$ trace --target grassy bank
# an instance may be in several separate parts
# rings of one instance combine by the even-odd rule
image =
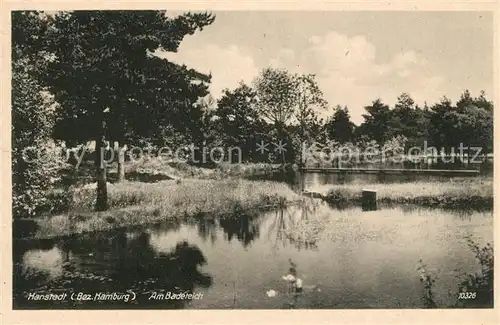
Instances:
[[[90,231],[99,231],[128,226],[154,223],[169,219],[207,214],[220,215],[226,215],[238,213],[253,209],[263,209],[278,204],[281,200],[292,201],[297,200],[298,196],[290,189],[286,185],[272,182],[255,182],[243,180],[214,180],[187,179],[180,181],[161,181],[156,183],[124,182],[117,184],[108,184],[108,194],[109,210],[105,212],[92,212],[95,203],[96,195],[94,184],[74,189],[72,201],[68,213],[39,219],[37,221],[39,228],[35,236],[40,238],[57,236]]]
[[[182,161],[168,161],[164,159],[156,158],[144,158],[133,161],[127,161],[124,166],[125,172],[125,179],[134,182],[142,182],[151,183],[165,180],[190,179],[205,179],[218,180],[234,178],[256,179],[263,178],[280,170],[281,165],[261,163],[246,163],[238,164],[222,163],[207,167],[195,166]],[[95,171],[94,162],[90,160],[85,160],[77,166],[68,166],[60,171],[61,177],[63,179],[62,184],[79,186],[95,182]],[[108,181],[114,182],[118,179],[117,162],[113,162],[108,165],[107,172]]]
[[[366,188],[377,191],[377,201],[382,203],[399,204],[415,204],[429,207],[470,209],[481,210],[491,210],[493,207],[493,180],[490,178],[474,178],[472,179],[466,179],[454,180],[447,182],[422,182],[387,184],[344,184],[332,185],[326,193],[323,193],[325,200],[333,204],[343,203],[347,202],[354,203],[361,203],[362,190]]]
[[[240,178],[251,177],[258,175],[267,175],[279,169],[279,165],[259,163],[251,163],[237,164],[223,163],[217,164],[209,168],[200,167],[191,165],[184,162],[176,162],[168,161],[157,158],[151,158],[126,163],[125,167],[125,171],[129,178],[140,177],[140,175],[159,178],[163,176],[166,179],[192,178],[205,179],[222,179],[240,177]]]

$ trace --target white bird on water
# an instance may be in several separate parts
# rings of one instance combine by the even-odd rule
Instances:
[[[272,290],[268,290],[266,293],[268,297],[274,297],[276,296],[278,292],[277,291],[270,289]]]

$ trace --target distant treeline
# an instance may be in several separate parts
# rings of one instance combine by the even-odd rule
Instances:
[[[404,93],[399,97],[394,107],[390,107],[377,98],[372,104],[365,107],[364,121],[357,127],[351,120],[348,108],[337,106],[330,117],[325,120],[312,118],[307,123],[307,135],[302,140],[309,144],[315,141],[323,146],[344,147],[356,146],[361,150],[369,146],[396,148],[407,149],[413,147],[423,148],[435,147],[440,153],[442,149],[444,154],[458,154],[460,146],[482,148],[481,154],[493,152],[493,103],[486,99],[484,92],[480,93],[478,97],[474,97],[466,90],[455,104],[449,99],[445,97],[438,103],[431,106],[426,105],[422,107],[416,105],[409,94]],[[255,152],[256,145],[263,137],[272,142],[278,142],[272,124],[259,120],[258,110],[254,109],[245,98],[241,98],[241,92],[246,89],[248,96],[253,95],[248,87],[243,86],[233,91],[227,91],[219,101],[213,115],[219,118],[216,123],[208,126],[212,131],[211,141],[227,146],[239,146],[247,148],[248,160],[257,160],[262,156]],[[287,149],[293,148],[299,134],[300,124],[289,123],[286,127],[284,142],[291,144]],[[297,159],[298,146],[295,151],[288,150],[288,159]]]

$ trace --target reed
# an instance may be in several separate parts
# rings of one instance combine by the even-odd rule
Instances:
[[[368,187],[377,192],[377,201],[384,203],[407,204],[415,204],[429,207],[450,208],[457,208],[479,210],[491,210],[493,207],[493,182],[491,178],[481,178],[452,180],[447,182],[420,182],[388,184],[340,184],[331,186],[325,196],[327,201],[331,203],[335,203],[352,202],[357,203],[361,202],[361,195],[362,189]]]
[[[36,237],[49,237],[89,231],[98,231],[134,225],[149,224],[172,218],[178,218],[188,216],[201,216],[205,214],[222,215],[231,215],[254,209],[262,209],[281,204],[286,201],[293,201],[298,199],[298,195],[284,184],[274,182],[238,180],[234,179],[220,180],[185,179],[179,182],[175,181],[163,181],[155,183],[124,182],[108,186],[109,211],[103,212],[93,212],[96,196],[96,192],[94,186],[86,186],[74,190],[73,200],[69,213],[37,219],[39,228]]]

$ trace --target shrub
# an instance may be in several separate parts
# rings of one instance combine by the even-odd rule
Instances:
[[[48,212],[62,208],[66,205],[68,198],[64,191],[54,192],[52,191],[56,183],[60,180],[59,172],[63,165],[57,156],[57,150],[53,143],[43,143],[46,154],[46,158],[40,160],[33,157],[23,157],[22,148],[17,147],[13,149],[13,159],[12,163],[13,175],[13,192],[12,196],[13,200],[13,214],[14,218],[23,217],[33,217],[43,212]],[[40,149],[40,145],[36,148]]]
[[[476,293],[474,299],[460,299],[458,305],[462,307],[493,307],[494,291],[493,272],[494,274],[494,259],[493,246],[489,243],[482,247],[477,242],[476,243],[470,235],[466,237],[468,246],[474,253],[477,260],[480,266],[480,271],[470,274],[462,273],[458,276],[460,280],[459,287],[459,292],[464,293]]]
[[[456,295],[456,302],[447,307],[478,308],[492,308],[494,305],[494,284],[493,280],[494,266],[494,257],[493,246],[489,243],[482,247],[470,236],[466,236],[468,246],[474,253],[480,267],[478,272],[468,274],[459,270],[457,277],[459,280],[458,289]],[[434,295],[433,290],[436,280],[435,276],[430,274],[426,271],[426,267],[421,260],[418,269],[420,273],[420,280],[424,285],[424,294],[423,298],[424,304],[427,308],[439,308]]]

